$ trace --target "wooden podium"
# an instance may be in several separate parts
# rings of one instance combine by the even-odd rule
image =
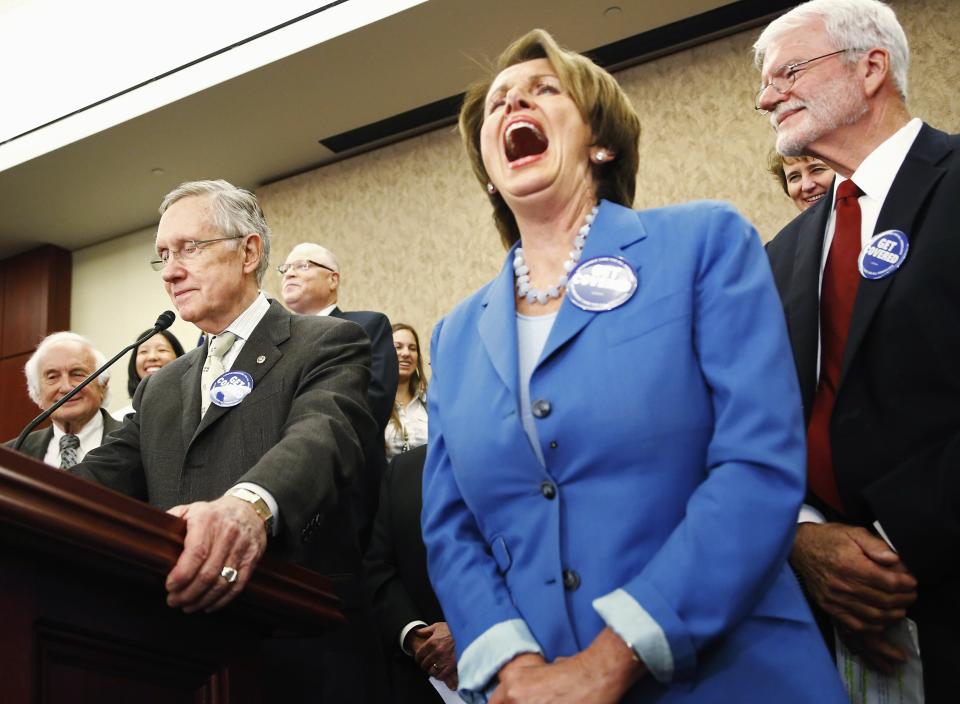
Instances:
[[[0,700],[5,704],[109,704],[116,702],[147,704],[261,702],[258,650],[263,639],[280,634],[315,635],[344,621],[326,578],[294,565],[264,557],[243,594],[228,607],[213,614],[186,614],[166,607],[164,580],[182,550],[185,522],[152,507],[0,447]]]

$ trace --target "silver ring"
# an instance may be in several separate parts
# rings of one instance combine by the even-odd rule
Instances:
[[[224,566],[221,571],[220,575],[228,584],[232,584],[236,582],[238,578],[238,571],[234,567],[228,566]]]

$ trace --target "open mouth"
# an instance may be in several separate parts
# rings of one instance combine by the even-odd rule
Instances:
[[[549,141],[537,125],[525,120],[517,120],[508,126],[504,136],[504,145],[506,158],[510,164],[532,157],[538,156],[547,150]]]
[[[804,198],[805,201],[812,204],[824,197],[825,193],[821,193]]]

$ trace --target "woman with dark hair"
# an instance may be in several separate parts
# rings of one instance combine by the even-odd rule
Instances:
[[[151,375],[170,362],[184,354],[184,349],[174,334],[167,329],[159,332],[132,350],[128,364],[128,394],[132,399],[141,380],[145,377]],[[121,420],[134,410],[132,404],[111,413],[116,419]],[[146,334],[150,330],[145,330],[141,335]]]
[[[427,417],[426,398],[427,382],[424,374],[418,334],[412,326],[402,323],[397,323],[392,326],[395,349],[398,361],[398,381],[395,404],[385,431],[385,445],[386,457],[388,461],[398,454],[427,443]]]
[[[429,441],[423,479],[422,524],[430,577],[457,646],[459,694],[470,703],[618,702],[780,704],[837,704],[848,700],[787,561],[805,486],[805,442],[801,401],[781,306],[757,232],[729,205],[710,201],[638,211],[632,209],[638,160],[639,117],[613,77],[583,56],[561,49],[547,33],[536,29],[509,46],[488,78],[467,91],[459,125],[475,173],[493,205],[495,222],[510,251],[498,276],[439,322],[432,340]]]

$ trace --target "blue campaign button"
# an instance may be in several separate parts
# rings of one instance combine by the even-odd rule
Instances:
[[[626,260],[618,257],[600,256],[584,261],[571,272],[567,284],[567,295],[574,304],[584,310],[595,312],[611,310],[618,307],[631,298],[638,286],[638,280],[633,268]]]
[[[896,230],[889,230],[875,235],[861,252],[858,261],[858,267],[861,274],[865,279],[874,280],[883,278],[900,268],[906,258],[909,248],[909,241],[903,232]]]
[[[223,407],[232,407],[237,405],[253,390],[253,381],[251,375],[243,371],[228,371],[221,375],[210,385],[210,401],[216,405]]]

